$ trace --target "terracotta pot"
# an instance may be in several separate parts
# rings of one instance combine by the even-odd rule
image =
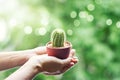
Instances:
[[[67,58],[69,55],[71,47],[72,49],[72,44],[70,42],[66,41],[64,44],[64,47],[52,47],[52,43],[50,42],[47,43],[46,46],[48,56],[53,56],[58,58],[63,59]]]

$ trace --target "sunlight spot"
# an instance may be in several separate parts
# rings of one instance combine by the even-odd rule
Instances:
[[[47,18],[46,19],[45,17],[41,19],[41,24],[45,26],[47,26],[49,22]]]
[[[6,24],[4,20],[0,20],[0,42],[4,41],[6,39],[7,31]]]
[[[78,14],[74,11],[73,10],[70,14],[71,18],[75,18],[77,15]]]
[[[31,34],[32,32],[32,27],[30,26],[26,26],[24,29],[25,34]]]
[[[120,28],[120,22],[119,20],[116,24],[117,28]]]
[[[89,11],[93,11],[95,8],[96,7],[92,4],[89,4],[87,7]]]
[[[79,26],[80,25],[80,21],[76,19],[75,21],[74,19],[74,24],[75,26]]]
[[[16,26],[17,24],[17,23],[16,19],[12,18],[11,18],[9,22],[10,27],[12,28]]]
[[[82,18],[86,18],[88,14],[88,12],[86,11],[83,11],[79,12],[79,17]]]
[[[87,17],[87,21],[90,22],[92,22],[94,20],[94,16],[92,15],[88,15]]]
[[[46,30],[46,29],[42,27],[43,28],[39,28],[38,33],[38,34],[43,36],[44,35],[45,35],[47,31]]]
[[[68,31],[67,29],[67,34],[70,35],[74,34],[73,33],[73,32],[70,28]]]
[[[112,24],[112,20],[111,19],[107,19],[106,22],[107,25],[111,25]]]

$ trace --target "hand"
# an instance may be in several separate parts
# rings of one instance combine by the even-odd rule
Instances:
[[[30,59],[30,58],[34,56],[46,54],[46,47],[44,46],[40,46],[42,47],[37,47],[33,49],[27,50],[20,52],[21,53],[27,54],[26,59],[26,61]]]
[[[16,71],[7,78],[4,80],[30,80],[34,77],[39,73],[43,73],[49,75],[55,75],[63,73],[69,69],[75,64],[78,62],[77,56],[75,59],[74,55],[75,51],[73,50],[71,50],[69,57],[66,59],[59,59],[55,57],[51,56],[46,55],[48,54],[41,55],[37,55],[33,56],[22,66]]]
[[[55,57],[49,56],[46,54],[38,56],[35,56],[30,59],[30,62],[34,62],[31,64],[35,64],[36,62],[36,66],[38,70],[38,72],[41,72],[48,75],[55,75],[63,73],[71,67],[78,62],[78,61],[77,57],[74,57],[74,55],[75,51],[73,50],[71,50],[69,57],[66,59],[61,60],[63,59],[59,59]]]
[[[33,50],[37,56],[38,55],[46,54],[46,47],[44,46],[40,47],[38,47],[33,49]]]

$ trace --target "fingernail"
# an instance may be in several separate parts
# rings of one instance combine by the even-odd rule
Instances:
[[[71,61],[70,66],[73,66],[74,64],[74,62],[72,62]]]
[[[77,63],[78,61],[78,59],[72,59],[72,62]]]

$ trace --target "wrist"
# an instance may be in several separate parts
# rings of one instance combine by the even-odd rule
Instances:
[[[31,57],[36,56],[35,50],[33,49],[29,49],[31,50],[26,50],[26,56],[28,57],[25,57],[29,60]]]
[[[34,56],[33,58],[32,56],[26,64],[30,66],[31,66],[32,70],[36,73],[42,72],[42,70],[43,72],[42,67],[38,59],[38,56]]]
[[[36,55],[33,49],[29,49],[31,50],[18,51],[18,52],[21,57],[21,59],[18,66],[21,66],[27,62],[31,57],[36,56]],[[22,53],[22,54],[21,55],[21,53]],[[19,58],[20,58],[20,57],[19,56]]]
[[[16,71],[7,78],[6,80],[15,80],[13,79],[20,80],[32,80],[34,76],[35,77],[41,70],[40,65],[37,65],[38,62],[32,58],[30,59],[22,66]]]

